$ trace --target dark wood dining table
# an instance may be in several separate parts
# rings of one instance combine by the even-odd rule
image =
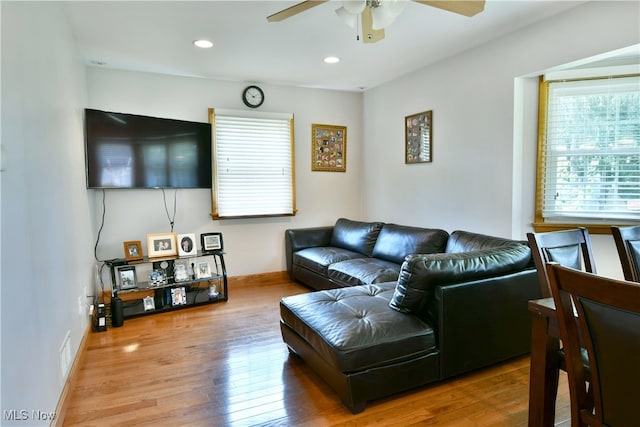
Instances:
[[[554,426],[555,416],[555,406],[558,387],[560,359],[559,353],[560,345],[560,332],[553,297],[528,301],[528,308],[532,317],[532,336],[530,360],[529,414],[528,421],[529,427],[541,427]]]

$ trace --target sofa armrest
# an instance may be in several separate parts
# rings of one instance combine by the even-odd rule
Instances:
[[[435,287],[450,284],[483,279],[500,276],[524,270],[530,264],[531,250],[527,245],[515,243],[510,246],[458,253],[418,254],[408,255],[402,265],[396,288],[390,306],[398,311],[423,315],[425,306]]]
[[[527,305],[529,300],[542,298],[536,270],[528,269],[502,276],[435,287],[426,307],[427,314],[434,329],[441,357],[441,379],[446,378],[506,360],[530,352],[531,323]]]
[[[303,249],[311,247],[330,246],[334,226],[325,226],[321,227],[306,228],[294,229],[289,229],[285,231],[285,253],[288,273],[291,275],[293,264],[293,253]]]

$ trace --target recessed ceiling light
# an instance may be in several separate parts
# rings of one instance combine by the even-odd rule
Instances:
[[[325,58],[324,57],[324,62],[330,64],[334,64],[340,62],[340,58],[339,58],[335,56],[330,56]]]
[[[192,43],[196,46],[202,48],[210,48],[214,45],[213,44],[211,41],[203,39],[199,39],[201,40],[196,40]]]

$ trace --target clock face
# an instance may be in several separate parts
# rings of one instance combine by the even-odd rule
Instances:
[[[264,93],[259,87],[255,86],[249,86],[244,89],[242,97],[244,104],[251,108],[256,108],[261,106],[264,101]]]

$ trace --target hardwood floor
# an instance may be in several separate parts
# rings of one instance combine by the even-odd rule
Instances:
[[[280,335],[278,303],[281,297],[306,292],[307,288],[284,279],[270,280],[252,280],[243,281],[232,280],[229,287],[229,301],[167,313],[125,320],[124,326],[99,333],[90,333],[83,362],[78,372],[76,385],[70,396],[63,426],[388,426],[436,425],[445,426],[527,426],[529,358],[525,357],[441,383],[428,386],[369,403],[363,413],[352,415],[341,403],[333,391],[301,361],[289,355]],[[569,417],[569,404],[566,377],[561,377],[556,419],[558,424],[564,424]]]

